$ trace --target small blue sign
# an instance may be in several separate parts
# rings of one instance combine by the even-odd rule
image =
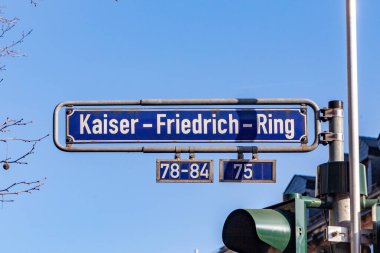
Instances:
[[[219,182],[244,182],[267,183],[269,182],[274,183],[276,180],[276,160],[254,160],[232,159],[221,159],[219,167]]]
[[[171,159],[169,160],[156,160],[156,178],[157,182],[187,182],[191,183],[195,182],[212,183],[213,181],[213,160],[195,160],[193,159],[189,160]]]
[[[67,110],[66,130],[67,143],[122,143],[127,142],[131,143],[176,142],[212,142],[216,143],[227,142],[262,142],[285,143],[304,143],[307,139],[307,120],[306,109],[297,108],[289,109],[112,109],[71,109]]]

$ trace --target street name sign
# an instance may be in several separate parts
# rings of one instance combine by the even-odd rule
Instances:
[[[68,108],[66,112],[66,143],[149,143],[160,142],[165,143],[176,142],[180,143],[199,142],[212,142],[216,143],[231,142],[262,142],[285,143],[305,143],[307,139],[307,120],[306,109],[296,108],[287,109],[283,108],[275,109],[247,109],[243,108],[235,109],[124,109],[111,108],[105,109],[82,108]]]
[[[167,160],[156,160],[156,178],[157,182],[186,182],[190,183],[194,182],[211,183],[213,182],[213,160],[199,160],[191,159],[187,160],[175,159],[171,159]]]
[[[219,163],[219,182],[243,182],[266,183],[274,183],[276,180],[276,160],[256,160],[234,159],[221,159]]]

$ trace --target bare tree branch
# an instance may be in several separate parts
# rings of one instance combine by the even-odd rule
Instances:
[[[0,164],[2,163],[5,170],[9,169],[11,163],[20,164],[27,164],[25,158],[34,153],[37,144],[50,135],[46,135],[42,137],[35,139],[11,137],[6,137],[0,138],[0,143],[5,143],[7,149],[4,160],[0,160]],[[2,16],[1,13],[2,8],[0,5],[0,57],[11,57],[26,56],[18,50],[18,46],[34,31],[31,28],[29,31],[23,32],[17,37],[12,36],[13,30],[17,25],[20,20],[19,18],[7,18]],[[41,180],[28,182],[26,181],[15,183],[0,191],[0,197],[1,195],[0,203],[12,202],[15,200],[9,199],[4,199],[4,196],[11,195],[18,195],[24,193],[28,193],[30,194],[34,191],[38,191],[46,179],[46,178]],[[14,159],[8,156],[8,142],[18,142],[31,143],[28,151]],[[10,132],[12,127],[29,125],[32,121],[28,122],[18,118],[18,120],[7,117],[1,124],[0,120],[0,133]],[[0,62],[0,72],[5,71],[6,69],[6,65]],[[29,0],[31,5],[37,6],[39,0]],[[0,86],[4,79],[0,76]]]
[[[27,31],[23,31],[18,39],[11,41],[13,42],[3,43],[1,43],[6,45],[0,45],[0,58],[3,57],[16,57],[25,56],[25,54],[15,48],[23,42],[25,38],[29,36],[32,32],[33,30],[31,29]],[[20,19],[16,17],[12,18],[7,18],[3,16],[0,16],[0,39],[4,39],[5,35],[6,35],[13,29],[14,29],[20,20]],[[30,0],[30,4],[34,5],[32,6],[37,6],[38,2],[38,0]],[[4,71],[5,70],[5,66],[4,64],[0,64],[0,71]],[[0,84],[3,80],[3,78],[0,78]],[[0,9],[1,11],[1,6]]]
[[[38,1],[34,0],[30,0],[30,3],[36,7],[38,5]]]
[[[17,120],[7,117],[5,121],[1,124],[0,125],[0,132],[6,132],[10,130],[6,130],[13,126],[22,126],[27,125],[33,122],[32,121],[26,122],[25,122],[23,118]]]
[[[34,151],[37,144],[39,142],[45,138],[49,136],[49,134],[46,135],[38,139],[32,140],[27,139],[23,139],[11,138],[11,140],[20,140],[18,141],[33,143],[30,149],[25,153],[19,157],[15,159],[10,158],[12,157],[7,157],[6,159],[2,160],[0,160],[0,164],[1,163],[7,164],[8,167],[10,163],[21,164],[29,164],[26,162],[22,160],[26,158],[26,157],[32,154],[34,154]],[[9,140],[5,139],[0,139],[1,142],[6,142]]]
[[[10,195],[18,195],[23,193],[27,193],[31,194],[34,191],[39,191],[41,186],[43,186],[45,181],[48,179],[46,177],[40,180],[28,182],[25,181],[14,183],[6,188],[1,190],[0,191],[0,196],[5,197],[3,196]],[[25,187],[27,188],[18,190],[15,188],[19,186],[27,186]],[[0,202],[13,202],[13,200],[8,200],[0,199]]]
[[[7,200],[1,199],[0,202],[3,203],[14,202],[14,200]]]
[[[0,31],[0,38],[3,38],[5,34],[15,27],[15,26],[19,20],[20,19],[16,18],[8,19],[4,17],[0,17],[1,28]]]
[[[0,161],[0,163],[7,163],[9,167],[10,162],[11,163],[22,164],[29,164],[26,162],[21,160],[32,154],[34,154],[34,150],[35,150],[36,143],[33,143],[33,144],[29,151],[24,154],[18,158],[13,160],[11,159],[13,158],[9,157],[5,159]]]
[[[31,34],[33,30],[32,29],[27,32],[22,32],[21,37],[17,40],[11,41],[13,42],[4,47],[0,47],[0,57],[10,56],[13,57],[24,56],[26,55],[17,50],[13,49],[14,48],[19,44],[23,42],[25,38]]]
[[[34,142],[38,142],[45,138],[49,136],[49,134],[46,135],[40,138],[36,139],[24,139],[15,137],[9,138],[4,138],[0,139],[0,142],[15,141],[27,142],[28,143]]]

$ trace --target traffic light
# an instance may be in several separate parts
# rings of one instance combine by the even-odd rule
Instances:
[[[225,245],[232,250],[241,253],[307,253],[307,219],[306,212],[308,208],[315,208],[332,210],[336,207],[332,201],[326,201],[325,195],[337,193],[345,193],[349,192],[348,176],[348,162],[329,162],[318,166],[317,187],[317,192],[321,199],[297,194],[290,194],[286,196],[287,201],[262,209],[238,209],[232,212],[227,218],[223,227],[222,238]],[[380,252],[380,199],[371,199],[367,198],[367,194],[365,172],[365,167],[361,164],[361,204],[363,209],[372,209],[373,222],[372,239],[375,253]],[[341,249],[349,246],[347,242],[335,240],[334,238],[329,241],[333,242],[332,248],[336,247]],[[330,252],[330,247],[325,249],[323,245],[321,246],[326,252]],[[328,224],[328,227],[338,227],[333,224]],[[363,248],[363,252],[367,252]]]
[[[294,213],[282,210],[262,209],[237,209],[228,216],[224,224],[222,236],[224,244],[229,248],[240,253],[252,253],[287,252],[295,252],[294,247],[295,244],[294,231],[295,218]]]
[[[227,218],[223,227],[222,238],[225,245],[230,249],[237,252],[242,253],[307,253],[307,223],[306,214],[307,208],[319,208],[326,209],[331,208],[330,204],[317,198],[310,197],[295,193],[286,196],[287,201],[262,209],[238,209],[232,212]]]

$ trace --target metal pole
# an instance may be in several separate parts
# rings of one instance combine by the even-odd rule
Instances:
[[[350,198],[349,193],[336,193],[331,196],[333,205],[331,210],[329,212],[329,225],[331,226],[350,227]],[[328,107],[332,112],[332,116],[329,120],[329,132],[342,136],[344,131],[343,105],[343,101],[329,101]],[[344,143],[343,139],[337,139],[329,143],[329,162],[333,162],[344,161]],[[350,247],[348,243],[341,242],[334,245],[334,253],[348,253]]]
[[[338,100],[333,100],[335,101],[329,101],[328,108],[334,110],[334,115],[329,121],[329,132],[334,133],[339,135],[343,135],[344,130],[343,113],[343,102]],[[344,161],[344,144],[343,139],[341,140],[335,140],[330,143],[329,148],[329,160],[330,162],[337,161]]]
[[[348,90],[348,117],[349,123],[348,127],[349,135],[349,163],[350,175],[351,223],[351,232],[350,236],[351,240],[351,253],[360,253],[360,180],[359,165],[360,161],[359,159],[358,108],[358,86],[357,63],[357,38],[356,15],[356,0],[346,0],[346,15],[347,43],[347,68]]]

